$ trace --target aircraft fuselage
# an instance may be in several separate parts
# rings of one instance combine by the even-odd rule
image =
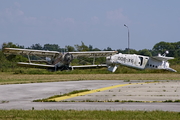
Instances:
[[[108,70],[114,72],[117,68],[118,65],[122,65],[135,68],[138,69],[144,69],[148,68],[153,69],[164,69],[176,72],[176,71],[171,68],[169,68],[169,64],[167,60],[168,59],[166,58],[171,59],[173,58],[163,56],[153,57],[144,56],[140,55],[132,54],[124,54],[120,53],[118,54],[114,54],[116,55],[106,57],[106,63],[109,67],[108,66]]]

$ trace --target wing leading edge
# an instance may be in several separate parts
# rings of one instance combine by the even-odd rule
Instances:
[[[58,54],[60,54],[60,52],[56,51],[51,51],[39,50],[27,49],[11,48],[4,48],[3,51],[3,53],[7,54],[22,55],[31,55],[46,56],[54,56]],[[81,56],[96,57],[105,57],[116,54],[118,52],[116,51],[88,51],[84,52],[67,52],[73,55],[75,57]]]
[[[32,55],[45,56],[49,57],[51,56],[55,56],[60,53],[56,51],[50,51],[40,50],[26,49],[12,48],[4,48],[3,51],[4,54],[8,54],[11,55],[9,54],[18,55]]]

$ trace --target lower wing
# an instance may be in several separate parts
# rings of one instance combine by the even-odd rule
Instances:
[[[43,68],[54,68],[56,66],[52,65],[49,65],[41,64],[29,63],[21,62],[16,63],[18,64],[18,66],[28,67],[32,67]]]
[[[55,65],[50,65],[40,64],[32,63],[18,62],[18,64],[17,62],[18,66],[26,67],[30,67],[43,68],[55,68]],[[74,69],[79,68],[94,68],[103,67],[107,67],[107,65],[105,64],[101,64],[97,65],[87,65],[73,66],[68,66],[73,69],[76,68]]]
[[[107,65],[105,64],[101,64],[97,65],[86,65],[74,66],[68,66],[71,67],[72,69],[76,68],[74,69],[79,68],[96,68],[103,67],[107,67]]]

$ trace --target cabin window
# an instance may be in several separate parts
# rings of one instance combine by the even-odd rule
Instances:
[[[141,67],[143,63],[143,57],[139,57],[140,61],[139,63]]]

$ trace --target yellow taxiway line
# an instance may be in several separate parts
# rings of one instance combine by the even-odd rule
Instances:
[[[59,97],[50,99],[47,100],[51,100],[60,101],[68,99],[79,96],[83,96],[84,95],[93,93],[98,92],[99,92],[111,89],[125,86],[138,84],[142,84],[155,83],[153,82],[147,82],[143,83],[135,83],[123,84],[112,86],[101,88],[89,91],[75,94],[73,94],[66,96]]]

